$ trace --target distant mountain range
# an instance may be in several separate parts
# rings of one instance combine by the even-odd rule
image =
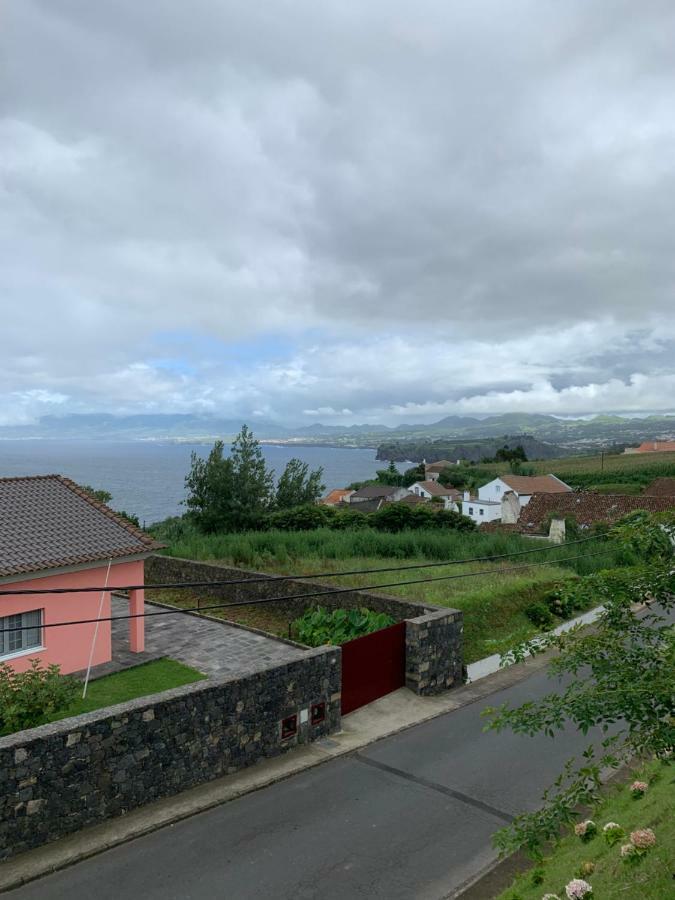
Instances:
[[[367,424],[348,426],[315,424],[294,428],[250,417],[248,423],[258,438],[264,441],[297,444],[377,448],[386,443],[413,441],[498,439],[515,435],[526,436],[573,451],[603,447],[615,449],[649,439],[675,437],[675,414],[654,415],[642,418],[626,418],[616,415],[600,415],[590,418],[560,419],[550,415],[513,413],[482,418],[463,416],[448,416],[433,424],[386,426]],[[106,414],[72,414],[61,417],[45,415],[34,425],[0,426],[0,438],[126,440],[212,441],[217,438],[230,439],[241,429],[242,419],[225,419],[189,414],[144,414],[125,416]]]

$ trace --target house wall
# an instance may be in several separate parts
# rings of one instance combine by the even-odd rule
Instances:
[[[500,502],[504,494],[512,489],[500,478],[497,478],[490,482],[489,482],[478,489],[478,496],[479,500],[488,500]]]
[[[462,513],[478,524],[493,521],[500,519],[502,510],[501,503],[483,503],[479,500],[464,500],[462,504]]]
[[[0,738],[0,860],[57,839],[82,828],[241,769],[340,729],[341,651],[336,647],[312,649],[300,660],[240,677],[223,677],[190,685]],[[298,732],[287,739],[282,739],[281,721],[295,714],[298,718]],[[311,706],[325,703],[325,718],[321,723],[311,724]]]
[[[521,509],[518,496],[512,491],[506,493],[502,499],[501,510],[501,520],[503,524],[515,524],[519,518]]]
[[[58,664],[64,674],[87,668],[95,627],[94,623],[42,629],[43,649],[27,651],[18,656],[0,657],[0,662],[7,662],[18,673],[30,668],[30,659],[38,658],[44,665]],[[0,597],[0,615],[5,616],[38,609],[43,609],[43,625],[58,622],[94,618],[98,616],[101,595],[99,591],[93,593],[69,593],[49,595],[25,595]],[[35,589],[101,586],[106,582],[107,564],[101,567],[0,584],[0,588]],[[143,583],[143,561],[114,563],[111,567],[108,582],[111,588]],[[95,666],[111,660],[111,622],[100,622],[92,662]],[[111,616],[110,592],[105,593],[101,617]]]

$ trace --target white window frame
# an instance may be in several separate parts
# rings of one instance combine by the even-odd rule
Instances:
[[[0,633],[0,662],[34,653],[45,649],[43,645],[43,634],[44,612],[41,608],[19,612],[0,617],[0,630],[21,627],[22,631],[12,631]],[[37,624],[31,623],[24,625],[24,617],[37,616]],[[35,643],[28,643],[31,639],[31,632],[36,632]]]

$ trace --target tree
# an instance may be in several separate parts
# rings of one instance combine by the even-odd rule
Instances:
[[[236,527],[243,528],[254,526],[271,506],[274,494],[274,473],[267,469],[260,445],[249,428],[244,425],[233,442],[231,452],[233,483],[233,514]]]
[[[510,448],[506,445],[496,451],[494,461],[516,462],[514,461],[527,462],[527,457],[522,445],[518,445],[514,448]]]
[[[453,487],[459,490],[472,486],[473,480],[472,476],[465,467],[455,467],[451,468],[447,467],[440,472],[439,481],[444,487]]]
[[[233,519],[234,476],[232,458],[224,456],[224,442],[218,439],[205,460],[193,451],[191,455],[191,469],[185,479],[185,486],[189,493],[185,503],[188,508],[188,514],[200,531],[210,533],[230,527]]]
[[[276,509],[286,509],[316,502],[321,496],[326,486],[322,483],[323,471],[322,467],[310,472],[309,465],[294,457],[289,461],[280,477],[276,488],[275,503]]]
[[[200,530],[207,533],[222,530],[243,530],[257,526],[271,506],[273,495],[273,472],[267,470],[260,446],[248,427],[244,425],[232,444],[230,456],[224,456],[224,445],[222,441],[216,441],[207,458],[203,459],[193,452],[191,456],[191,468],[185,480],[188,496],[186,502],[191,518]]]
[[[669,758],[675,747],[675,632],[667,614],[675,604],[675,575],[673,570],[675,515],[650,516],[641,512],[632,514],[611,530],[610,536],[642,557],[641,565],[583,577],[566,590],[594,596],[605,608],[592,629],[577,628],[561,635],[546,635],[526,644],[506,656],[508,661],[518,661],[528,653],[534,655],[550,649],[556,652],[548,666],[552,676],[567,676],[561,688],[537,702],[531,701],[513,709],[505,705],[485,712],[491,719],[489,728],[532,735],[540,732],[553,737],[570,721],[585,734],[597,726],[605,736],[587,748],[581,766],[570,760],[552,790],[545,795],[544,809],[517,817],[513,824],[496,835],[496,844],[504,854],[522,848],[537,858],[545,842],[558,839],[561,827],[574,821],[579,804],[593,804],[598,798],[602,769],[642,756]],[[648,610],[644,616],[636,613],[634,604],[647,602]]]
[[[408,487],[418,481],[423,481],[426,477],[425,467],[423,463],[410,468],[405,471],[401,477],[401,486]]]
[[[398,470],[393,459],[386,469],[376,471],[377,483],[390,486],[401,486],[402,480],[402,475]]]
[[[112,494],[104,489],[95,489],[89,485],[82,485],[81,488],[93,498],[101,503],[108,504],[112,499]]]

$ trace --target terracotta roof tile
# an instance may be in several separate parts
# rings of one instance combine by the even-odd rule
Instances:
[[[152,552],[163,545],[121,517],[104,504],[96,500],[69,479],[58,475],[0,478],[0,577],[34,573],[40,571]]]
[[[333,505],[349,497],[353,492],[353,490],[347,489],[332,489],[327,496],[319,502],[325,505]]]
[[[510,488],[519,494],[550,493],[557,493],[568,492],[572,490],[568,485],[552,475],[526,476],[508,474],[499,476]]]
[[[462,497],[461,493],[456,489],[451,487],[449,488],[442,485],[434,481],[421,481],[415,483],[434,496],[445,497]]]
[[[436,472],[440,473],[446,468],[455,467],[457,463],[447,460],[439,460],[434,462],[425,464],[425,468],[426,472]]]
[[[654,441],[644,442],[637,448],[637,452],[671,452],[675,451],[675,440],[665,440],[661,441]]]
[[[593,492],[573,492],[554,494],[534,494],[529,502],[521,511],[518,523],[519,531],[527,533],[542,533],[549,517],[553,514],[563,517],[574,517],[579,527],[587,527],[600,522],[611,523],[634,511],[643,510],[650,512],[660,512],[675,508],[675,497],[649,497],[645,496],[601,494]]]

